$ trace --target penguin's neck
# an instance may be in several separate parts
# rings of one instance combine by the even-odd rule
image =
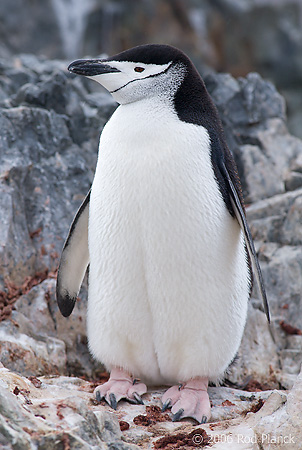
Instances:
[[[100,151],[103,155],[105,147],[110,148],[109,152],[111,155],[114,150],[120,154],[137,154],[141,155],[149,153],[154,155],[156,152],[163,153],[163,148],[171,148],[175,143],[175,129],[179,136],[179,125],[181,124],[173,107],[173,103],[161,98],[146,98],[135,102],[120,105],[113,114],[103,129],[100,141]]]
[[[178,118],[173,104],[173,99],[165,97],[148,97],[135,102],[120,105],[117,109],[115,113],[121,120],[126,120],[126,118],[131,120],[134,126],[139,125],[149,127],[153,125],[160,124],[164,121],[165,122],[170,119],[174,120]]]

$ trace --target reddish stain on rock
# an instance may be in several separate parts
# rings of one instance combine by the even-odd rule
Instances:
[[[149,405],[151,406],[146,406],[146,415],[139,415],[135,417],[134,417],[133,421],[136,425],[141,426],[146,426],[153,425],[158,422],[171,421],[170,415],[166,413],[162,413],[161,408],[157,406],[153,405]]]
[[[225,400],[222,404],[222,406],[235,406],[235,404],[228,400]]]
[[[13,389],[13,394],[18,395],[20,392],[20,388],[19,390],[18,386],[15,386],[14,391]]]
[[[33,239],[38,236],[39,236],[42,230],[42,227],[40,227],[35,230],[29,233],[31,239]]]
[[[250,412],[256,413],[257,412],[261,409],[265,402],[263,401],[265,400],[259,399],[257,403],[251,407]]]
[[[120,420],[122,421],[119,421],[119,425],[122,432],[123,431],[128,430],[130,427],[129,423],[125,421]]]
[[[64,450],[71,450],[69,435],[67,433],[63,433],[62,437],[63,449]]]
[[[283,320],[279,323],[283,331],[285,331],[286,334],[293,335],[302,335],[302,330],[287,323]]]
[[[211,439],[204,429],[200,428],[196,428],[191,433],[182,432],[162,437],[156,441],[153,445],[155,449],[165,449],[169,450],[180,449],[184,449],[188,450],[196,448],[200,448],[204,447],[210,443]]]
[[[252,392],[258,392],[267,390],[271,390],[272,388],[270,385],[261,383],[254,379],[251,379],[244,388],[245,391]]]
[[[40,388],[42,386],[42,382],[37,378],[34,376],[29,376],[28,378],[36,388]]]
[[[22,285],[18,286],[8,280],[5,281],[5,291],[0,291],[0,322],[9,318],[14,308],[14,304],[19,297],[27,293],[35,286],[39,284],[47,278],[53,278],[53,273],[48,271],[48,269],[37,273],[32,277],[26,277]]]
[[[60,420],[64,419],[64,416],[62,412],[62,409],[68,407],[68,405],[67,405],[62,402],[61,402],[57,404],[57,416]]]

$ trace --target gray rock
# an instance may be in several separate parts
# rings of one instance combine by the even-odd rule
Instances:
[[[280,370],[275,370],[276,379],[286,388],[291,387],[294,381],[294,375],[299,374],[302,356],[300,336],[288,336],[280,326],[281,321],[298,329],[302,329],[301,314],[302,260],[302,237],[301,233],[302,205],[302,188],[297,190],[272,197],[255,203],[247,209],[247,215],[259,254],[259,258],[266,286],[280,362]]]
[[[199,433],[201,426],[196,426],[191,420],[184,420],[178,423],[171,422],[171,412],[160,413],[162,388],[155,389],[145,395],[145,405],[133,405],[122,401],[115,412],[105,403],[96,406],[91,400],[93,384],[77,378],[59,377],[42,377],[30,380],[10,372],[6,369],[0,369],[0,439],[10,448],[32,449],[36,448],[51,449],[60,443],[65,446],[69,445],[71,450],[79,448],[88,450],[105,449],[133,450],[138,448],[150,449],[154,443],[163,438],[167,441],[182,433],[186,437],[192,432]],[[301,382],[301,373],[290,393],[276,390],[255,393],[222,387],[210,387],[209,393],[212,404],[212,423],[201,425],[210,438],[211,448],[218,449],[252,449],[251,445],[260,438],[263,443],[262,448],[269,449],[274,439],[283,439],[291,436],[292,449],[298,449],[301,441],[300,416]],[[153,418],[153,423],[142,425],[142,416]],[[121,432],[119,424],[122,420],[129,428]],[[155,413],[149,410],[151,404]]]
[[[125,420],[132,425],[123,435],[127,443],[122,440],[116,417],[106,408],[97,407],[89,403],[93,386],[78,379],[63,377],[42,379],[42,388],[35,388],[24,376],[71,374],[94,378],[104,368],[92,360],[87,349],[86,318],[87,279],[73,314],[67,319],[60,315],[55,298],[55,274],[61,250],[73,216],[89,188],[93,178],[100,130],[116,106],[104,91],[93,92],[90,82],[66,74],[66,63],[24,55],[9,62],[1,61],[0,138],[0,308],[0,346],[1,361],[14,373],[0,369],[0,386],[10,391],[8,397],[19,421],[7,425],[6,413],[0,413],[0,444],[9,442],[10,447],[54,449],[58,440],[73,448],[130,448],[133,443],[146,448],[157,438],[181,430],[192,430],[189,423],[158,425],[159,435],[143,427],[133,428],[133,418],[142,412],[132,404],[117,410],[118,420]],[[284,101],[271,84],[252,73],[245,79],[235,80],[231,75],[212,74],[205,80],[222,116],[228,141],[239,166],[247,201],[253,202],[246,211],[260,260],[270,304],[276,344],[271,339],[256,287],[250,305],[247,325],[237,360],[228,375],[229,381],[242,388],[251,380],[273,388],[291,388],[297,377],[302,354],[301,335],[288,335],[280,325],[280,321],[301,329],[302,244],[301,225],[302,190],[297,181],[302,171],[302,142],[289,135],[285,124]],[[209,389],[213,406],[213,420],[235,420],[227,425],[246,432],[249,437],[255,437],[255,426],[267,424],[266,431],[274,429],[268,411],[253,426],[240,415],[270,397],[270,390],[255,394],[221,387]],[[272,395],[270,415],[283,411],[286,396],[279,392]],[[147,403],[159,406],[162,390],[149,392]],[[24,392],[12,396],[16,384]],[[40,406],[48,398],[52,399],[47,409]]]
[[[65,343],[61,340],[48,336],[43,337],[39,336],[32,337],[19,331],[8,323],[1,325],[0,336],[0,350],[1,360],[5,367],[9,367],[10,369],[28,376],[44,374],[45,373],[51,374],[52,373],[56,374],[65,372],[66,368],[66,360]]]
[[[298,189],[302,187],[302,153],[299,153],[296,159],[294,160],[289,168],[288,172],[286,174],[285,183],[285,187],[287,191],[290,191]]]
[[[256,203],[251,206],[247,209],[247,215],[251,225],[251,229],[259,249],[259,256],[265,280],[272,311],[276,321],[284,320],[289,323],[297,327],[302,327],[300,306],[301,302],[302,270],[302,253],[301,249],[302,241],[301,231],[302,205],[302,190],[301,189],[276,196]]]
[[[5,357],[5,364],[12,369],[29,374],[55,371],[91,375],[97,367],[90,357],[87,348],[85,302],[79,302],[74,315],[67,321],[60,316],[56,303],[54,280],[46,281],[35,288],[26,296],[22,296],[24,289],[39,282],[36,275],[43,274],[42,278],[55,276],[59,257],[72,218],[90,186],[96,161],[99,135],[102,124],[106,121],[116,106],[109,94],[97,93],[93,97],[82,83],[62,70],[67,65],[62,62],[49,62],[29,56],[19,58],[15,73],[6,92],[7,97],[0,108],[0,123],[2,131],[0,139],[0,212],[1,218],[0,241],[0,291],[5,291],[4,298],[12,290],[17,292],[16,297],[21,299],[15,303],[16,310],[12,315],[13,321],[19,326],[16,340],[12,345],[9,335],[16,335],[16,325],[8,324],[2,344],[2,353]],[[55,340],[61,343],[61,362],[56,360],[58,346],[54,345]],[[2,70],[9,79],[11,69],[9,62]],[[22,77],[26,72],[26,84],[21,87],[17,72]],[[18,353],[26,355],[25,362],[12,355]],[[25,345],[23,336],[30,336]],[[86,297],[85,287],[80,295]],[[34,364],[35,354],[39,362]]]
[[[114,54],[130,47],[148,42],[164,42],[181,48],[189,54],[199,67],[211,67],[218,71],[230,72],[235,76],[245,76],[250,72],[255,71],[274,82],[287,100],[290,130],[296,135],[302,138],[301,123],[302,114],[301,93],[302,66],[301,59],[302,38],[301,25],[301,14],[302,8],[300,0],[250,0],[243,2],[237,0],[223,1],[219,0],[198,2],[194,0],[180,0],[169,2],[158,0],[141,4],[122,0],[92,0],[84,2],[74,0],[71,8],[69,2],[62,0],[44,0],[43,5],[27,0],[17,0],[13,7],[9,0],[3,0],[0,6],[1,32],[0,57],[6,60],[12,55],[22,53],[45,55],[49,58],[62,58],[75,59],[85,55]],[[27,75],[12,67],[10,75],[20,79]],[[0,65],[0,101],[3,97],[1,82],[1,62]],[[2,85],[11,85],[9,79],[5,78]],[[22,23],[28,24],[25,28]]]
[[[263,80],[258,73],[249,73],[246,78],[238,78],[237,80],[229,74],[219,74],[211,73],[205,79],[207,87],[211,94],[218,108],[221,112],[225,123],[228,124],[228,119],[233,126],[246,128],[249,125],[258,125],[269,119],[278,118],[285,119],[285,103],[283,98],[276,90],[273,84],[268,81]]]
[[[293,388],[288,395],[286,403],[278,399],[277,395],[269,401],[267,403],[254,417],[247,418],[247,420],[254,429],[256,434],[262,437],[263,444],[265,449],[272,448],[272,444],[275,444],[275,448],[290,448],[293,450],[298,450],[301,445],[302,434],[301,427],[301,416],[302,382],[302,373],[300,373]],[[269,409],[271,406],[271,412]],[[270,431],[268,433],[268,427]]]
[[[218,0],[210,3],[207,12],[207,38],[211,46],[211,66],[224,71],[230,72],[236,76],[241,76],[253,71],[260,72],[263,77],[273,80],[287,100],[291,132],[301,138],[301,113],[302,109],[301,96],[302,63],[301,52],[302,43],[301,20],[301,14],[302,6],[300,0],[253,0],[242,2],[233,0],[227,1]]]
[[[20,423],[24,428],[32,423],[25,410],[23,414],[22,409],[13,395],[0,385],[0,443],[3,449],[8,449],[17,448],[21,450],[29,450],[33,449],[30,436],[21,428]]]
[[[89,388],[90,384],[79,379],[60,377],[40,380],[35,377],[31,383],[28,379],[19,376],[4,369],[0,369],[0,443],[6,444],[10,448],[33,450],[37,448],[46,450],[58,448],[58,443],[62,444],[64,448],[93,450],[115,448],[122,450],[136,450],[137,446],[129,444],[123,442],[117,416],[103,409],[99,410],[90,403],[91,394],[84,391]]]
[[[8,49],[10,53],[17,53],[24,52],[48,54],[49,57],[54,57],[60,53],[59,57],[64,55],[58,51],[61,47],[57,20],[54,13],[51,0],[46,0],[43,4],[37,3],[33,3],[29,0],[22,0],[12,3],[8,0],[2,0],[0,7],[0,16],[2,19],[3,26],[1,30],[1,39],[3,47]],[[1,53],[5,57],[5,52]],[[23,24],[27,24],[26,28]]]
[[[31,289],[28,294],[23,295],[15,302],[10,321],[3,322],[0,327],[0,358],[5,367],[28,376],[32,375],[65,373],[83,375],[90,377],[103,368],[92,359],[87,348],[86,325],[86,302],[87,292],[84,287],[81,292],[82,300],[78,302],[73,314],[69,319],[63,318],[58,308],[55,297],[55,279],[47,279],[40,284]]]
[[[301,225],[302,219],[302,207],[301,203],[302,195],[302,189],[298,189],[294,191],[286,193],[282,195],[277,195],[267,199],[255,203],[247,208],[247,216],[250,223],[251,229],[255,240],[263,242],[274,242],[283,245],[302,245]]]
[[[290,189],[298,188],[299,184],[296,176],[294,182],[289,180],[288,172],[290,167],[294,167],[299,157],[302,153],[302,142],[289,134],[285,124],[285,107],[284,100],[277,92],[272,84],[264,80],[257,74],[248,74],[247,79],[240,79],[236,80],[229,75],[217,74],[208,75],[205,80],[206,84],[221,115],[224,126],[226,138],[235,158],[242,183],[244,197],[247,203],[252,203],[258,200],[276,195]]]
[[[0,14],[3,20],[2,39],[3,57],[8,54],[24,52],[43,54],[50,58],[63,56],[73,58],[85,54],[114,53],[122,50],[125,45],[129,47],[145,42],[161,41],[185,47],[198,57],[203,56],[207,62],[216,68],[240,75],[245,74],[253,70],[262,71],[263,75],[270,78],[275,77],[275,82],[284,87],[300,85],[302,70],[300,57],[301,47],[301,3],[297,0],[251,0],[243,3],[237,0],[196,3],[192,1],[186,2],[186,7],[180,2],[167,5],[162,0],[158,0],[141,6],[121,0],[115,1],[91,1],[84,5],[76,1],[72,8],[68,8],[63,0],[44,1],[43,8],[27,0],[20,0],[14,9],[8,0],[4,0],[1,5]],[[17,25],[21,23],[31,23],[26,29]]]
[[[221,55],[230,72],[250,71],[253,67],[261,71],[265,77],[275,77],[275,84],[286,86],[299,83],[301,79],[301,71],[302,65],[300,56],[302,35],[300,26],[301,12],[301,3],[297,0],[277,0],[273,2],[269,0],[251,0],[246,2],[217,0],[213,9],[210,13],[210,28],[224,38],[220,48]]]
[[[66,231],[78,206],[88,190],[92,181],[97,152],[99,133],[101,127],[116,106],[109,96],[96,97],[95,101],[85,97],[87,92],[83,86],[80,88],[57,67],[50,76],[35,74],[35,84],[27,83],[8,99],[0,112],[0,123],[2,131],[0,143],[0,156],[1,168],[0,181],[3,194],[2,198],[4,215],[0,238],[2,244],[0,248],[1,260],[5,262],[0,267],[0,285],[7,278],[17,284],[21,283],[26,276],[34,276],[35,272],[47,269],[53,270],[57,267],[58,255],[66,235]],[[69,198],[73,204],[69,212],[65,200]],[[68,177],[71,182],[67,187],[65,181]],[[45,69],[47,64],[42,64]],[[79,146],[83,147],[84,153]]]
[[[272,388],[278,388],[279,386],[277,379],[280,371],[280,363],[278,353],[278,349],[271,336],[265,314],[254,307],[252,301],[249,306],[247,322],[240,348],[235,361],[228,371],[227,379],[239,386],[244,386],[250,380],[255,380],[259,383],[268,385]],[[298,374],[299,370],[294,373]]]

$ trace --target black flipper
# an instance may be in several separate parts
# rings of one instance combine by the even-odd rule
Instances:
[[[222,126],[218,112],[207,90],[203,81],[193,65],[187,61],[187,73],[180,87],[177,91],[174,98],[174,105],[179,119],[185,122],[204,127],[210,137],[212,167],[223,199],[228,210],[231,215],[236,217],[244,234],[246,243],[252,266],[260,291],[263,300],[264,308],[268,321],[270,323],[269,309],[261,272],[250,231],[245,215],[244,206],[238,174],[235,163],[226,143]]]
[[[245,239],[246,244],[252,265],[253,270],[259,289],[262,299],[265,313],[267,317],[268,322],[270,323],[270,319],[269,308],[262,275],[258,260],[253,241],[251,234],[241,202],[238,194],[233,182],[225,165],[222,161],[219,167],[225,180],[226,180],[230,196],[233,209],[240,226],[243,231]]]
[[[57,301],[60,311],[64,317],[68,317],[73,310],[82,282],[89,262],[88,239],[88,222],[89,212],[90,190],[77,212],[69,230],[68,236],[65,242],[61,256],[57,277],[57,284],[56,289]]]

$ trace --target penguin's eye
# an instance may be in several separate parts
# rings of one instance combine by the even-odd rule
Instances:
[[[142,67],[136,67],[135,66],[134,71],[139,72],[143,72],[145,69]]]

